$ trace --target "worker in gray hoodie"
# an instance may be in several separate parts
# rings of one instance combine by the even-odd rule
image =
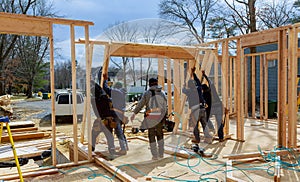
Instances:
[[[136,114],[145,106],[146,108],[144,115],[144,119],[142,123],[141,129],[148,129],[148,135],[150,147],[151,152],[153,160],[158,160],[159,158],[163,158],[164,153],[164,149],[163,126],[163,120],[165,119],[167,111],[167,98],[164,92],[159,84],[158,86],[158,80],[155,78],[149,78],[149,84],[150,88],[146,91],[144,93],[133,111],[131,118],[131,120],[134,120]]]

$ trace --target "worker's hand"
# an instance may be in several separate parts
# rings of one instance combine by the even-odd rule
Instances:
[[[130,118],[132,122],[135,118],[135,114],[133,113]]]
[[[192,73],[194,73],[196,69],[195,67],[192,67],[191,70]]]
[[[108,75],[105,73],[103,73],[103,78],[104,80],[108,80]]]
[[[229,113],[229,109],[227,108],[225,108],[225,114],[228,114]]]

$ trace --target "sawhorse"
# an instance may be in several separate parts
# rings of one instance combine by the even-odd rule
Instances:
[[[10,128],[9,122],[10,122],[9,118],[7,116],[3,117],[0,117],[0,144],[1,142],[3,127],[4,122],[6,125],[7,132],[9,136],[10,144],[11,142],[11,147],[13,151],[15,161],[19,175],[20,181],[22,182],[24,181],[23,178],[19,162],[18,158],[14,144],[12,134]]]

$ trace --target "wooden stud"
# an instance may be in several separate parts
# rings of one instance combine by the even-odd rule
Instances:
[[[248,85],[248,58],[246,55],[244,58],[243,75],[244,80],[243,81],[244,85],[243,90],[244,101],[243,114],[245,117],[248,117],[248,88],[249,90]],[[244,49],[243,50],[244,52]]]
[[[232,99],[233,95],[233,63],[234,59],[235,58],[231,57],[229,63],[229,102],[230,100],[229,105],[229,113],[232,113],[233,108],[232,110],[233,97]]]
[[[295,112],[297,107],[297,71],[298,65],[297,67],[298,60],[297,56],[298,44],[298,34],[296,34],[296,32],[295,27],[289,29],[289,50],[288,48],[289,54],[289,61],[288,70],[289,68],[288,75],[288,112],[288,140],[287,144],[289,148],[292,148],[297,147],[297,112]]]
[[[269,96],[268,91],[268,81],[269,83],[268,78],[268,60],[264,59],[264,73],[263,77],[264,83],[264,91],[263,89],[264,94],[263,92],[264,98],[264,118],[267,119],[268,119],[268,94]]]
[[[252,118],[255,118],[255,105],[256,89],[256,58],[255,56],[251,56],[252,65],[251,63],[252,68],[251,66],[252,71],[251,78],[252,82],[251,85],[251,89],[252,91],[251,90],[252,95],[251,97],[252,105],[251,103],[252,107]]]
[[[70,25],[70,29],[71,51],[72,72],[72,99],[73,121],[73,139],[75,143],[78,143],[77,131],[77,96],[76,72],[76,64],[75,45],[75,34],[74,25]],[[75,145],[74,150],[74,162],[77,163],[78,161],[78,145]],[[75,102],[76,104],[74,104]]]
[[[53,38],[52,33],[53,35],[52,24],[51,27],[51,36],[49,37],[50,45],[50,72],[51,96],[51,102],[52,112],[55,116],[55,96],[54,98],[55,92],[55,86],[54,81],[55,83],[54,70],[54,45]],[[52,131],[52,165],[55,166],[56,166],[57,162],[56,157],[56,121],[55,117],[51,117]]]
[[[173,111],[172,100],[172,82],[173,84],[172,79],[172,74],[171,65],[171,61],[169,58],[167,61],[167,83],[168,87],[167,89],[169,94],[167,95],[168,97],[168,113],[171,113]],[[173,85],[174,87],[174,84]]]
[[[91,79],[91,72],[92,56],[92,52],[90,51],[89,32],[89,26],[86,25],[85,28],[85,50],[86,68],[86,102],[87,121],[87,125],[88,143],[88,160],[91,161],[92,161],[92,144],[91,146],[92,138],[92,134],[91,113],[91,89],[90,81]]]
[[[264,99],[263,101],[264,97],[264,78],[263,80],[264,76],[264,69],[265,55],[260,55],[259,59],[260,67],[260,83],[259,81],[260,85],[260,93],[259,91],[260,97],[260,120],[263,120],[264,118],[264,103],[263,105]]]
[[[182,103],[180,99],[181,88],[180,83],[180,65],[180,61],[178,60],[174,60],[173,71],[174,72],[173,75],[174,93],[174,110],[176,114],[177,115],[181,117],[175,117],[174,120],[175,124],[173,132],[174,130],[176,133],[179,127],[179,124],[182,124],[181,121],[182,120],[180,111],[180,107]]]
[[[286,96],[282,94],[286,93],[282,90],[287,88],[283,86],[285,85],[286,87],[285,81],[286,81],[284,76],[285,62],[283,54],[284,47],[283,36],[285,36],[285,33],[282,31],[281,30],[278,34],[279,39],[278,46],[278,102],[282,103],[285,99]],[[285,112],[283,104],[280,104],[278,110],[278,123],[277,136],[278,140],[277,142],[278,146],[282,146],[284,142],[285,138],[283,136],[285,132],[286,134],[286,126],[282,123],[284,123],[284,118],[281,118],[284,116],[284,112]],[[290,61],[290,56],[289,59],[288,61]]]
[[[242,76],[243,74],[242,70],[243,60],[245,60],[245,58],[243,56],[243,49],[241,49],[240,40],[237,40],[237,54],[235,62],[235,79],[237,83],[241,83],[236,86],[235,95],[236,111],[237,115],[236,120],[237,124],[237,129],[236,134],[239,140],[244,140],[244,122],[243,111],[242,102],[243,98],[242,96],[243,92],[242,87],[243,89],[243,84],[242,80],[243,80]],[[225,134],[227,135],[230,133],[228,132]]]

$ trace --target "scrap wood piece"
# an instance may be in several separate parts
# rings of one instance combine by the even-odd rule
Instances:
[[[21,128],[30,127],[34,127],[35,125],[36,124],[32,121],[12,121],[14,122],[9,122],[10,127],[11,129],[16,128]],[[4,125],[3,128],[6,128],[6,125]]]
[[[22,174],[23,178],[34,177],[38,176],[45,175],[55,174],[59,172],[60,171],[56,168],[52,169],[42,169],[38,171],[24,172],[22,172]],[[2,177],[1,175],[0,180],[12,180],[19,179],[19,174],[14,174],[12,175],[7,175]]]
[[[28,127],[24,128],[19,128],[11,129],[12,134],[13,133],[18,132],[33,131],[37,131],[38,129],[38,127]],[[6,129],[5,132],[7,133]]]
[[[96,163],[96,164],[101,166],[112,174],[119,178],[122,181],[126,181],[130,182],[135,181],[137,182],[138,181],[134,178],[130,176],[116,167],[111,164],[106,160],[100,156],[95,156],[94,154],[94,160]],[[78,154],[82,156],[78,156],[86,159],[88,158],[87,147],[80,143],[78,143]],[[71,153],[71,152],[74,147],[74,143],[72,142],[69,143],[70,151],[70,155]]]
[[[244,180],[239,179],[233,176],[232,163],[232,161],[230,160],[226,162],[226,182],[244,182]]]
[[[261,157],[263,153],[263,155],[268,155],[269,153],[273,153],[275,152],[273,151],[262,151],[262,153],[260,152],[253,152],[245,153],[233,154],[223,155],[223,158],[228,158],[230,160],[239,159],[252,158]],[[288,150],[277,150],[276,152],[275,150],[276,155],[286,155],[290,153],[290,151]],[[299,152],[300,150],[300,148],[296,148],[292,150],[295,151]]]
[[[23,140],[33,139],[38,138],[49,137],[50,135],[50,133],[41,132],[37,132],[35,133],[19,133],[17,134],[13,133],[12,136],[14,141]],[[7,135],[2,135],[1,142],[9,142],[9,136]]]
[[[16,148],[16,151],[18,158],[29,158],[37,156],[40,156],[42,154],[43,150],[40,150],[36,147],[30,146],[32,147]],[[12,150],[7,150],[3,152],[2,152],[0,156],[0,161],[6,161],[14,159],[14,155]]]
[[[114,175],[122,181],[131,182],[137,182],[137,180],[121,170],[121,169],[118,168],[113,165],[106,160],[100,157],[95,156],[95,160],[96,164],[100,165],[101,166],[112,174]]]

